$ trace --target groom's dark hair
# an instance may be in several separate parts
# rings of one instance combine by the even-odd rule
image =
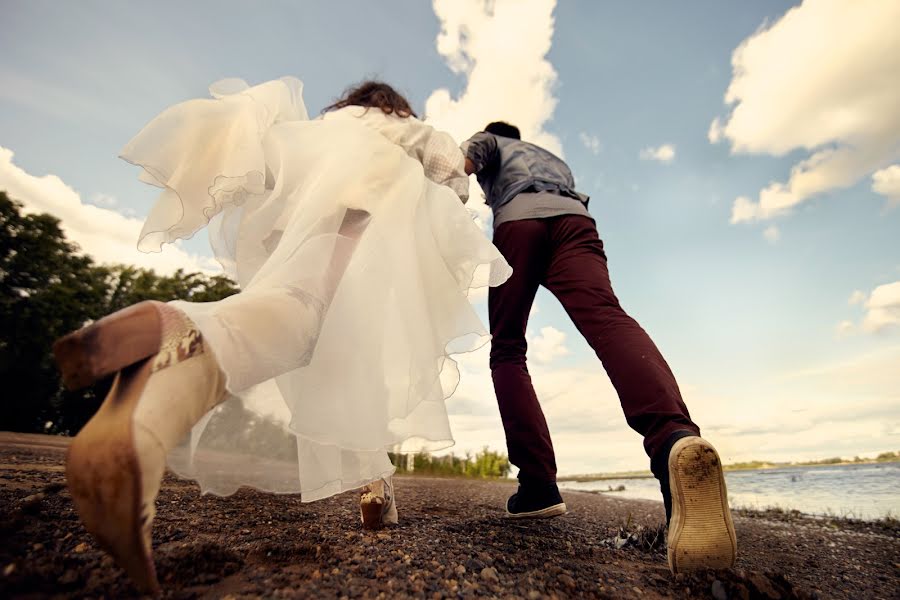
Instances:
[[[484,131],[492,134],[515,139],[521,139],[520,130],[515,126],[503,121],[490,122],[485,128]]]

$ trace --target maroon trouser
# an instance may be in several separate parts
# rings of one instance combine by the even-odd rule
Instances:
[[[493,242],[513,268],[513,274],[506,283],[489,291],[489,313],[492,341],[490,360],[493,381],[506,436],[510,461],[520,469],[519,480],[548,483],[556,480],[556,463],[548,426],[535,393],[526,364],[526,327],[529,314],[539,285],[543,285],[556,296],[578,329],[597,354],[618,394],[628,425],[644,436],[645,451],[652,457],[672,432],[688,429],[699,435],[699,428],[692,422],[670,368],[648,335],[622,308],[611,287],[603,245],[593,221],[581,215],[564,215],[557,217],[511,221],[502,224],[495,230]]]

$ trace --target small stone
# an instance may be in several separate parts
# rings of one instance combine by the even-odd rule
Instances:
[[[465,567],[461,565],[457,565],[455,569],[456,574],[460,576],[464,575],[466,573],[466,569]]]
[[[16,569],[16,565],[13,563],[9,563],[3,570],[3,576],[6,577],[10,576]]]
[[[721,580],[716,580],[712,582],[711,590],[711,594],[715,600],[728,600],[728,596],[724,585]]]
[[[576,588],[577,584],[573,577],[565,573],[558,574],[558,580],[564,585],[570,589]]]
[[[499,578],[497,573],[495,569],[491,567],[486,567],[481,570],[480,576],[484,580],[493,583],[499,583]]]
[[[486,565],[479,560],[475,558],[471,558],[465,562],[465,566],[473,572],[478,572],[486,566]]]
[[[32,549],[35,551],[39,551],[43,549],[44,547],[45,546],[41,543],[35,543],[34,545],[33,543]]]
[[[737,584],[732,592],[734,592],[733,596],[734,600],[750,600],[751,598],[750,592],[746,586],[742,584]]]
[[[643,595],[643,591],[638,587],[637,588],[636,586],[632,588],[635,593],[640,596]]]
[[[528,600],[539,600],[541,597],[541,593],[536,590],[529,590],[526,595],[527,599]]]
[[[81,553],[85,552],[88,548],[88,547],[87,543],[82,542],[75,547],[74,550],[75,553]]]
[[[757,592],[764,597],[775,598],[779,598],[780,596],[779,592],[775,589],[767,576],[760,573],[751,573],[748,578],[751,585],[756,588]]]
[[[65,585],[69,585],[74,583],[78,581],[78,573],[73,569],[69,569],[58,579],[59,583]]]

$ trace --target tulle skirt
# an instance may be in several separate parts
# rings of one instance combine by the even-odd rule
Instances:
[[[214,100],[197,100],[174,106],[152,121],[123,151],[123,158],[143,167],[142,179],[164,189],[142,232],[140,247],[150,251],[207,226],[214,253],[242,291],[221,301],[204,303],[173,302],[197,324],[227,378],[228,399],[206,415],[168,459],[177,474],[197,480],[203,491],[226,496],[244,485],[274,492],[299,494],[307,502],[361,486],[394,471],[386,453],[441,449],[453,444],[445,404],[460,379],[452,354],[471,351],[488,342],[488,332],[466,298],[469,288],[503,283],[512,271],[453,192],[426,179],[420,164],[374,130],[353,121],[306,120],[298,81],[288,79],[248,88],[213,90]],[[350,244],[341,229],[349,213],[370,215],[357,245]],[[342,252],[350,261],[337,282],[328,268]]]

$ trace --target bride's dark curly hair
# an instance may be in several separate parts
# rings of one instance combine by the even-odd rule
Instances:
[[[360,106],[368,108],[379,108],[386,114],[394,114],[403,118],[411,116],[417,117],[406,98],[389,85],[381,81],[369,80],[348,88],[337,101],[323,109],[322,113],[350,106]]]

